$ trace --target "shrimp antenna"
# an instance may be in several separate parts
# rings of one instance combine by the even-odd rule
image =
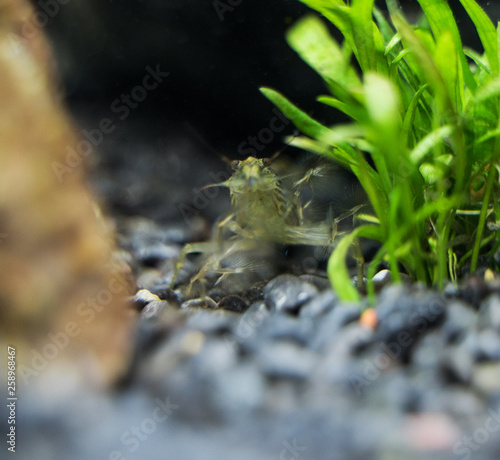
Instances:
[[[225,182],[219,182],[221,183],[209,184],[204,186],[200,188],[196,189],[195,194],[199,193],[204,190],[213,187],[224,186],[225,188],[226,184]]]
[[[188,122],[184,120],[183,124],[184,128],[196,137],[199,142],[211,152],[220,158],[224,163],[228,164],[234,161],[222,154],[215,149],[209,144],[204,136],[198,131]],[[224,185],[222,184],[213,184],[213,186],[220,185]]]
[[[287,140],[283,146],[269,158],[268,159],[269,165],[271,165],[281,153],[287,149],[290,145],[293,140],[297,137],[299,133],[296,129],[292,135],[287,137],[286,140]]]
[[[189,132],[206,148],[211,152],[221,158],[225,163],[228,158],[220,154],[213,146],[209,144],[205,137],[190,123],[187,121],[183,121],[182,124],[185,129]]]

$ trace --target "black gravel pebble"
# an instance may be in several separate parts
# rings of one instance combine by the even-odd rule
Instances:
[[[295,314],[302,305],[318,293],[318,289],[312,284],[299,277],[291,275],[280,275],[268,283],[264,289],[263,293],[265,302],[269,307],[278,311],[284,310]]]
[[[487,328],[491,327],[500,332],[500,297],[497,293],[487,299],[481,306],[481,314],[479,318],[479,328]]]
[[[470,304],[476,308],[480,307],[482,301],[490,295],[492,291],[491,287],[481,278],[474,276],[467,279],[459,289],[459,294],[462,299]]]
[[[249,306],[240,296],[234,295],[229,295],[224,297],[218,302],[217,307],[226,310],[231,311],[237,313],[242,313],[247,310]]]
[[[314,319],[321,315],[326,313],[333,308],[338,301],[338,296],[331,290],[327,290],[320,293],[304,304],[300,309],[299,316],[302,318],[310,318]]]
[[[404,363],[408,360],[410,350],[418,339],[432,328],[441,324],[445,317],[445,299],[435,293],[426,291],[414,291],[410,296],[404,286],[389,286],[382,291],[376,310],[379,324],[376,334],[376,339],[381,341],[388,345],[400,348],[400,358]]]
[[[134,308],[140,311],[149,303],[154,301],[158,301],[161,299],[157,295],[145,289],[141,289],[131,298],[131,302]]]
[[[342,330],[342,328],[360,318],[361,310],[360,306],[355,304],[337,304],[332,310],[320,318],[318,318],[319,323],[316,331],[311,340],[310,347],[315,350],[319,350],[328,345],[337,338],[337,334]]]

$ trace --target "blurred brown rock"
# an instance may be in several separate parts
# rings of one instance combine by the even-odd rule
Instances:
[[[26,0],[0,0],[0,268],[0,341],[16,348],[18,381],[28,383],[53,369],[61,369],[97,383],[108,383],[120,375],[127,363],[132,314],[124,301],[131,291],[126,275],[120,264],[112,262],[112,233],[98,214],[98,208],[84,183],[83,158],[80,154],[68,156],[69,150],[75,151],[80,140],[59,100],[53,73],[51,54],[43,35],[43,28]],[[63,166],[64,174],[56,173]]]

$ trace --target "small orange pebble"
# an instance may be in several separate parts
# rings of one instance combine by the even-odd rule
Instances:
[[[369,308],[363,312],[359,320],[360,324],[365,327],[370,329],[374,329],[376,326],[378,322],[376,310],[373,308]]]

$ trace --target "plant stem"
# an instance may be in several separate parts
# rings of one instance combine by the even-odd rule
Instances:
[[[471,259],[471,273],[473,274],[477,271],[477,266],[483,233],[486,220],[487,212],[491,194],[494,183],[497,173],[496,168],[491,164],[488,174],[486,186],[481,211],[479,218],[478,226]]]

